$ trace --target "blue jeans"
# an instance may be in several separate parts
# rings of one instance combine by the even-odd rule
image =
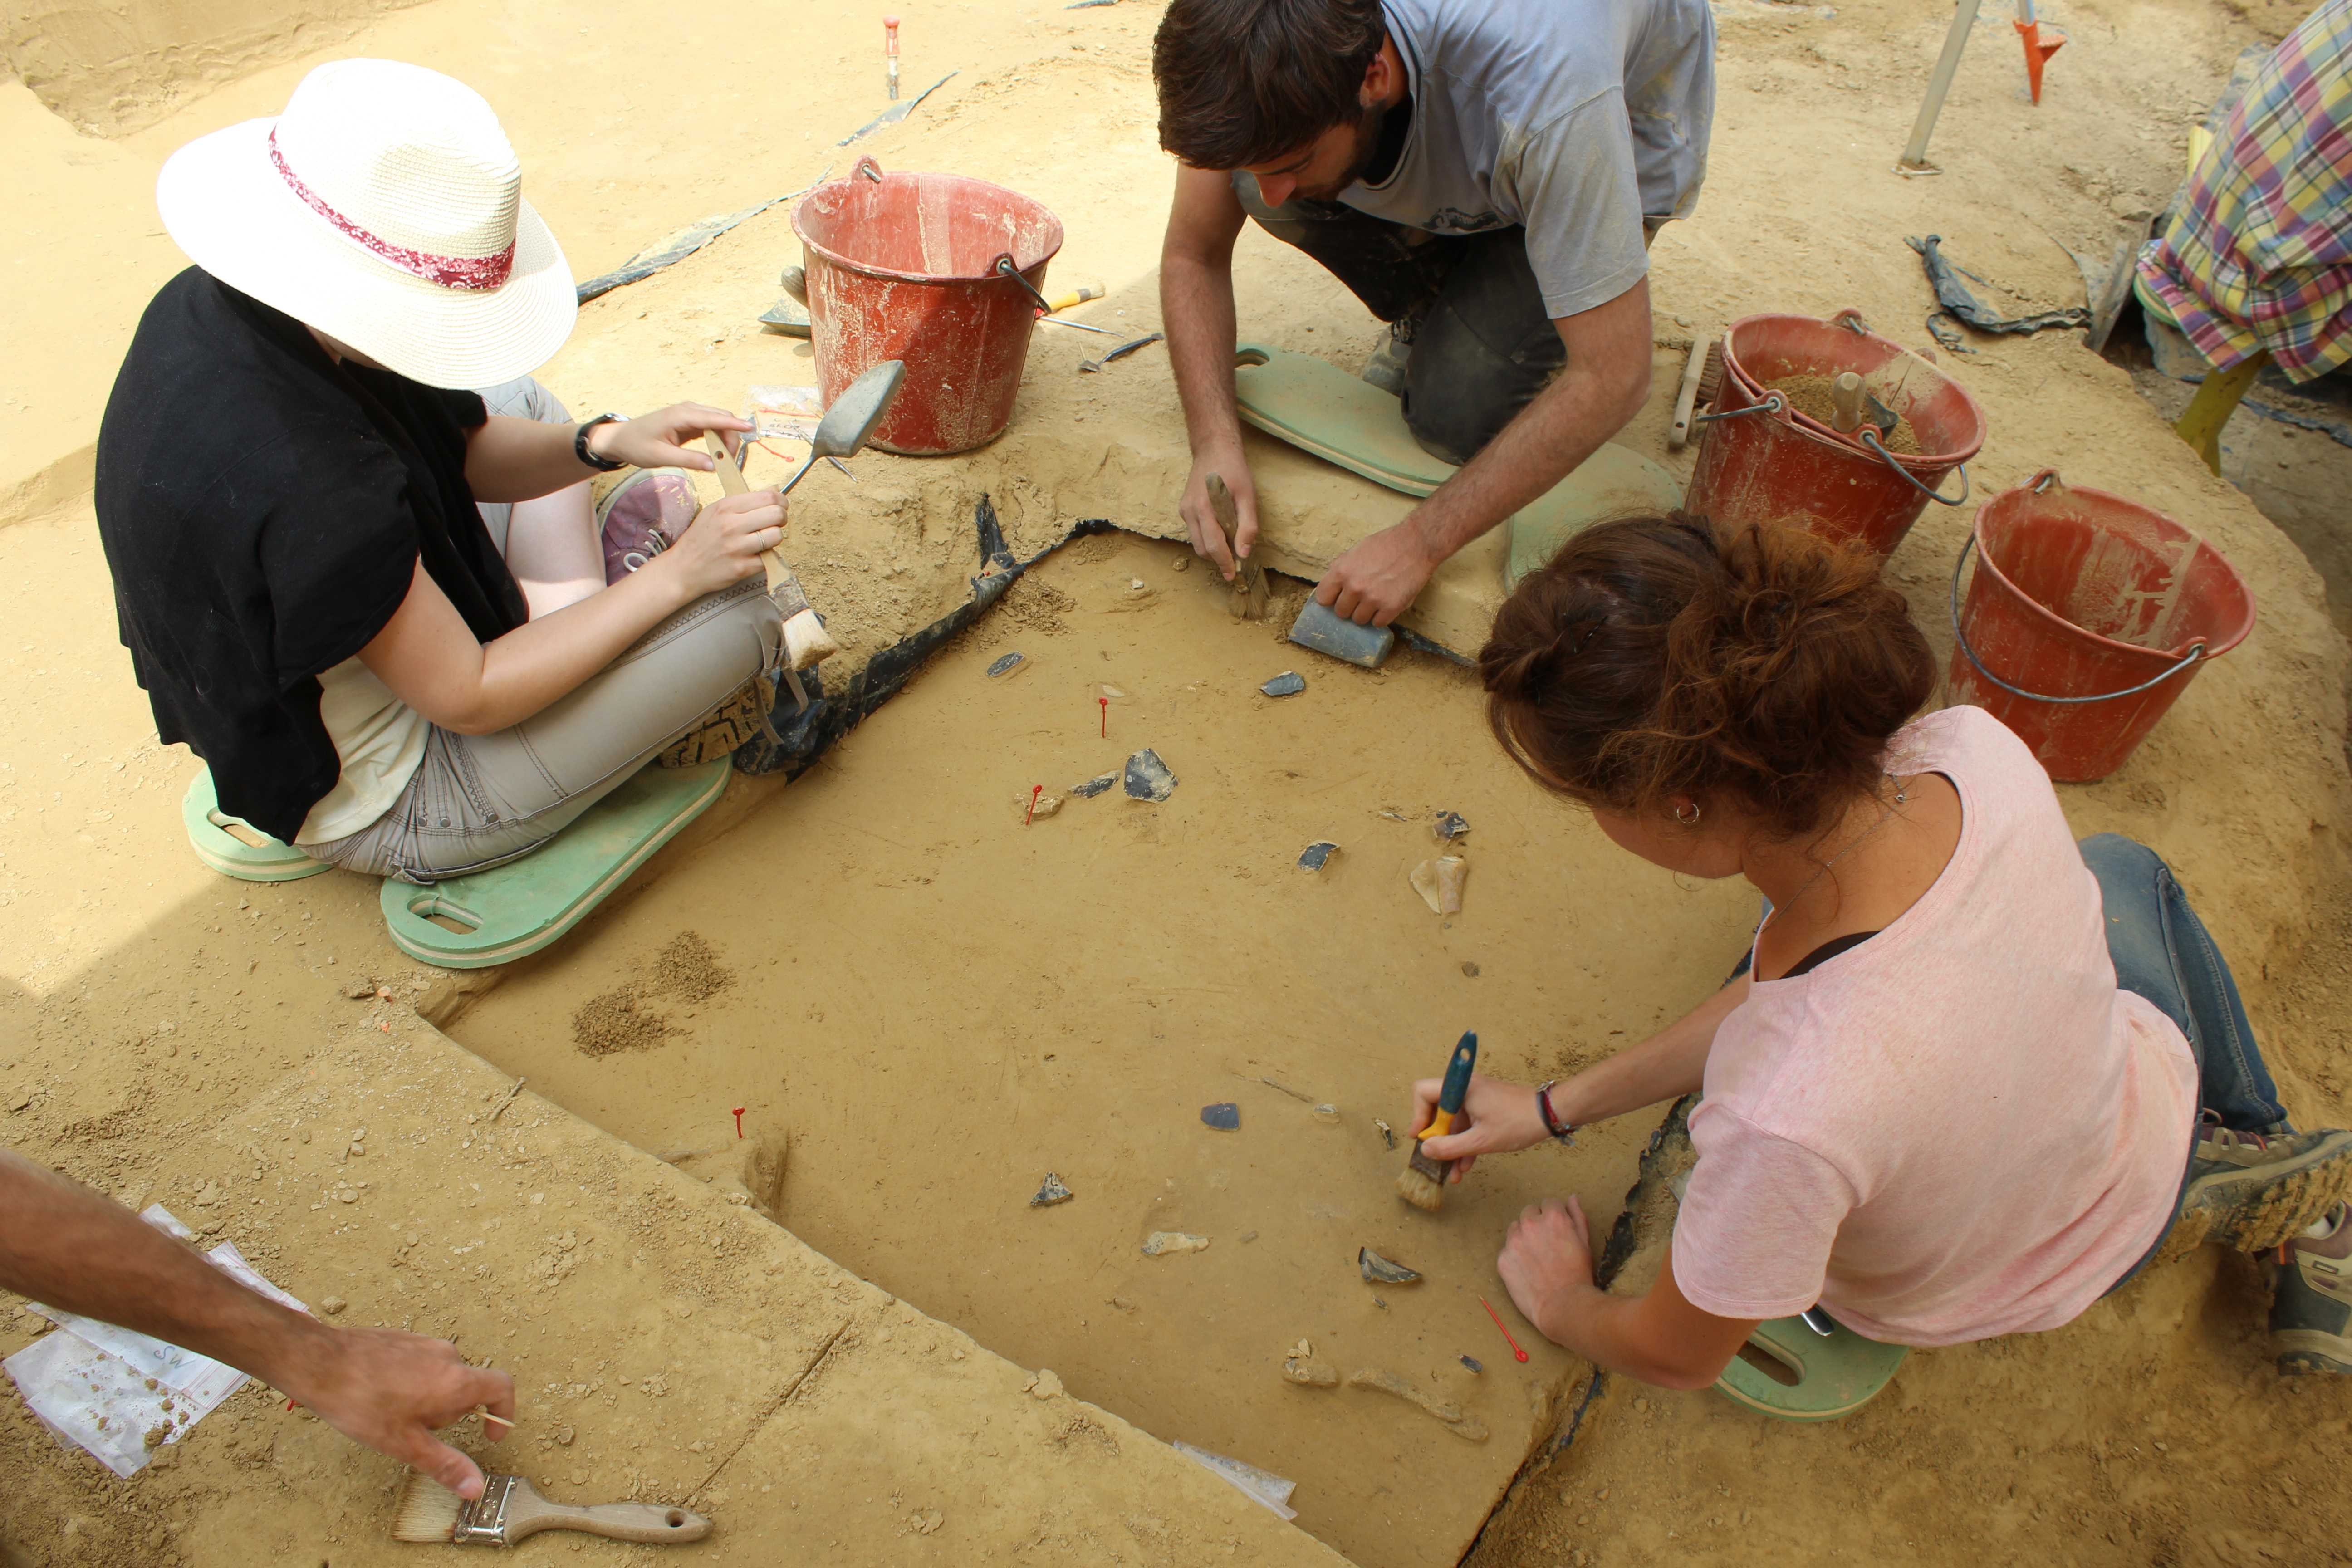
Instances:
[[[2150,849],[2119,835],[2103,834],[2081,841],[2079,852],[2101,886],[2107,942],[2119,987],[2146,998],[2174,1022],[2187,1038],[2199,1068],[2199,1104],[2229,1129],[2264,1133],[2288,1131],[2287,1121],[2228,966],[2163,861]],[[2153,1259],[2166,1239],[2164,1233],[2108,1289],[2109,1294],[2132,1279]],[[2194,1124],[2189,1130],[2180,1194],[2185,1197],[2197,1138]]]
[[[2286,1117],[2227,964],[2163,861],[2150,849],[2119,835],[2103,834],[2081,841],[2080,853],[2100,885],[2105,907],[2107,944],[2120,988],[2143,996],[2171,1019],[2186,1037],[2199,1065],[2200,1108],[2215,1112],[2222,1126],[2243,1131],[2286,1131]]]

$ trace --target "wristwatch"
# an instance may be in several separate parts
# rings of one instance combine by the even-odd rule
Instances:
[[[1549,1099],[1549,1090],[1559,1080],[1553,1079],[1546,1082],[1537,1089],[1537,1103],[1540,1118],[1549,1136],[1561,1143],[1573,1146],[1575,1124],[1563,1124],[1556,1116]]]
[[[574,451],[582,464],[601,472],[615,471],[629,465],[622,461],[604,458],[593,454],[588,446],[588,435],[595,426],[609,423],[627,422],[625,416],[613,413],[605,413],[581,424],[575,432]]]

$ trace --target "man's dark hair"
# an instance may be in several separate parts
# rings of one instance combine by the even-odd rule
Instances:
[[[1380,0],[1171,0],[1154,40],[1153,69],[1160,103],[1160,144],[1190,166],[1232,171],[1293,153],[1333,128],[1361,119],[1360,92],[1365,70],[1388,37]]]

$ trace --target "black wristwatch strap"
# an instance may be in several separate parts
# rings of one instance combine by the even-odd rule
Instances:
[[[1549,1080],[1537,1089],[1537,1102],[1541,1120],[1549,1136],[1559,1142],[1573,1146],[1574,1124],[1562,1124],[1556,1116],[1549,1099],[1549,1091],[1558,1080]]]
[[[602,472],[611,472],[628,466],[625,462],[599,458],[592,453],[588,445],[588,433],[597,426],[609,423],[625,422],[625,416],[607,412],[581,424],[575,432],[574,446],[575,454],[582,464]]]

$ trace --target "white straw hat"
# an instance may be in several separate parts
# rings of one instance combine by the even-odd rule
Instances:
[[[280,117],[242,122],[187,143],[170,157],[158,177],[157,201],[169,234],[205,271],[412,379],[443,388],[478,388],[514,379],[539,367],[568,336],[577,312],[574,279],[547,226],[520,196],[520,163],[488,102],[460,82],[424,68],[388,60],[350,59],[318,67],[300,82]]]

